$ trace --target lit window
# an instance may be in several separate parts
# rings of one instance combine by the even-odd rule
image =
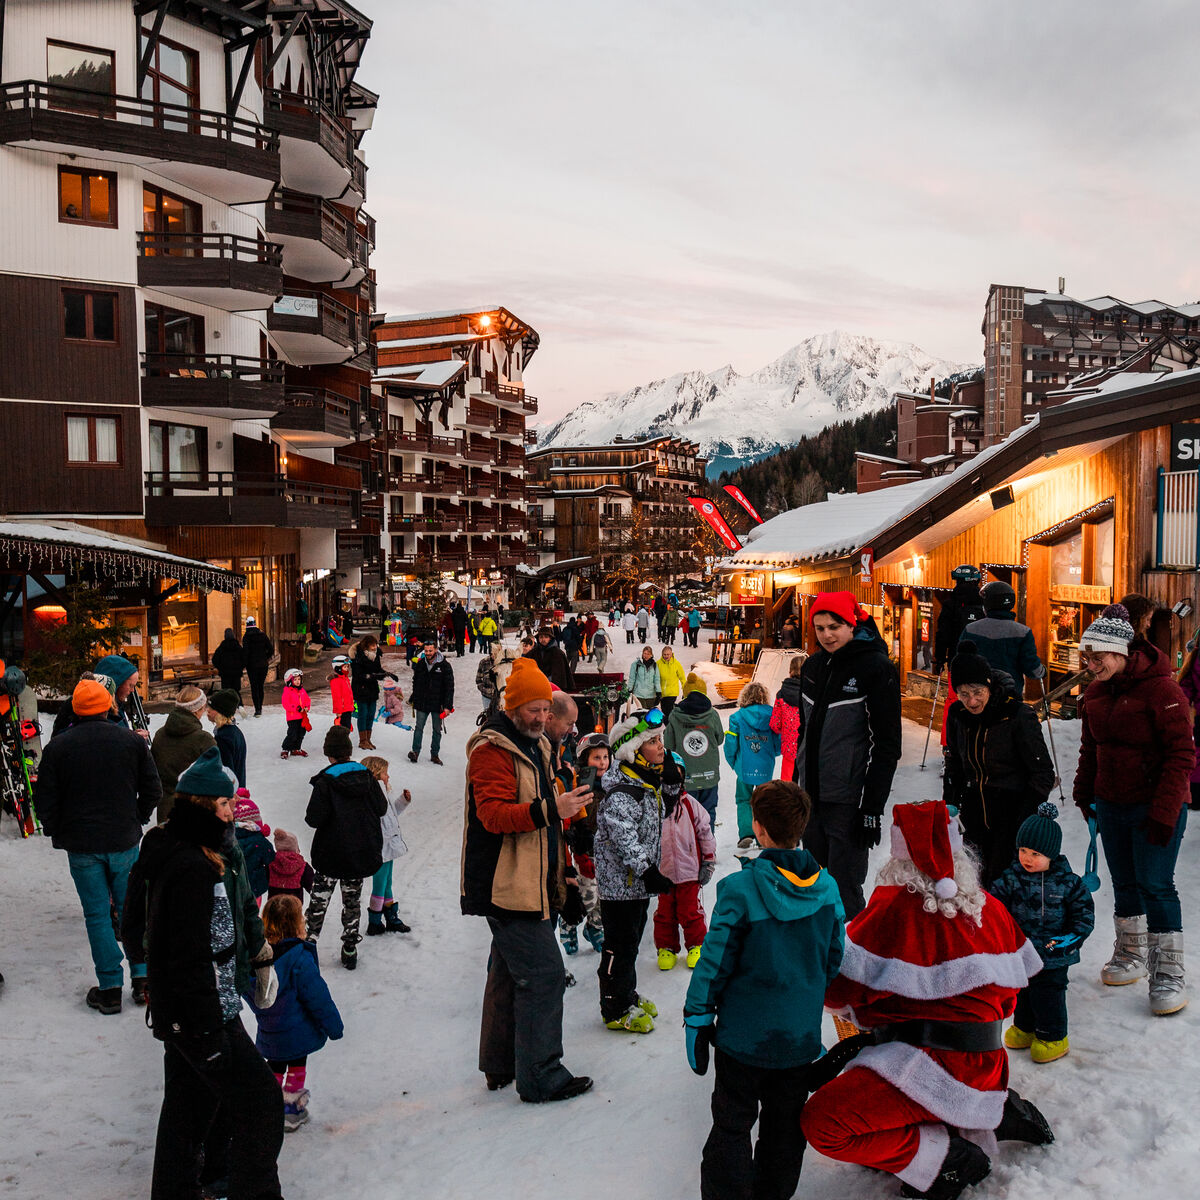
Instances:
[[[112,173],[60,167],[58,182],[58,214],[60,222],[111,227],[116,227],[116,176]]]

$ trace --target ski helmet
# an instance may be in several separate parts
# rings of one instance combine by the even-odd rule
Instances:
[[[1015,608],[1016,594],[1014,590],[1008,583],[998,580],[994,580],[984,585],[979,592],[984,603],[985,611],[1011,611]]]
[[[333,658],[331,664],[334,671],[337,672],[349,667],[350,661],[348,657],[344,655],[338,655]]]
[[[962,564],[953,569],[951,573],[951,578],[958,582],[974,582],[978,583],[982,577],[981,571],[976,567],[970,564]]]
[[[292,668],[285,671],[284,682],[289,683],[295,681],[302,681],[303,677],[303,673],[298,669]]]
[[[0,678],[0,691],[14,699],[20,696],[26,686],[26,678],[24,673],[17,665],[7,666]]]

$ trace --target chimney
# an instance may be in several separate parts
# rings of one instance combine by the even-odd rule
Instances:
[[[1061,295],[1065,294],[1065,277],[1060,276],[1058,279],[1058,293]]]
[[[936,381],[934,377],[930,377],[929,389],[930,403],[935,403],[936,399],[935,394]]]

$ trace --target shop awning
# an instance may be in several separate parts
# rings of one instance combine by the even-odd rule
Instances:
[[[177,580],[184,586],[237,595],[246,584],[245,576],[203,562],[174,555],[152,544],[114,534],[101,532],[72,522],[44,522],[0,521],[0,569],[16,574],[36,570],[56,573],[62,570],[91,565],[107,578],[117,581],[138,580],[147,575]]]

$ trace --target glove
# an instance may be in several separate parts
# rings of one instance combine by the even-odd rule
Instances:
[[[1045,943],[1045,949],[1048,951],[1061,951],[1069,949],[1080,942],[1079,936],[1074,934],[1070,934],[1052,939]]]
[[[657,866],[651,865],[644,871],[640,877],[649,894],[661,894],[670,891],[674,886],[673,882],[660,872]]]
[[[1089,802],[1076,804],[1087,821],[1092,822],[1096,820],[1096,802],[1093,800]]]
[[[701,1013],[700,1014],[686,1015],[684,1019],[686,1050],[689,1066],[694,1073],[700,1076],[705,1075],[709,1066],[710,1050],[713,1039],[714,1013]]]
[[[1171,841],[1175,833],[1175,824],[1164,822],[1151,817],[1147,819],[1142,828],[1146,839],[1150,844],[1159,847],[1166,847]]]
[[[864,811],[861,814],[861,823],[858,833],[858,841],[861,848],[868,849],[878,846],[881,840],[882,822],[881,814]]]
[[[705,887],[711,880],[715,872],[716,866],[715,860],[707,860],[701,863],[699,872],[698,881],[701,888]]]

